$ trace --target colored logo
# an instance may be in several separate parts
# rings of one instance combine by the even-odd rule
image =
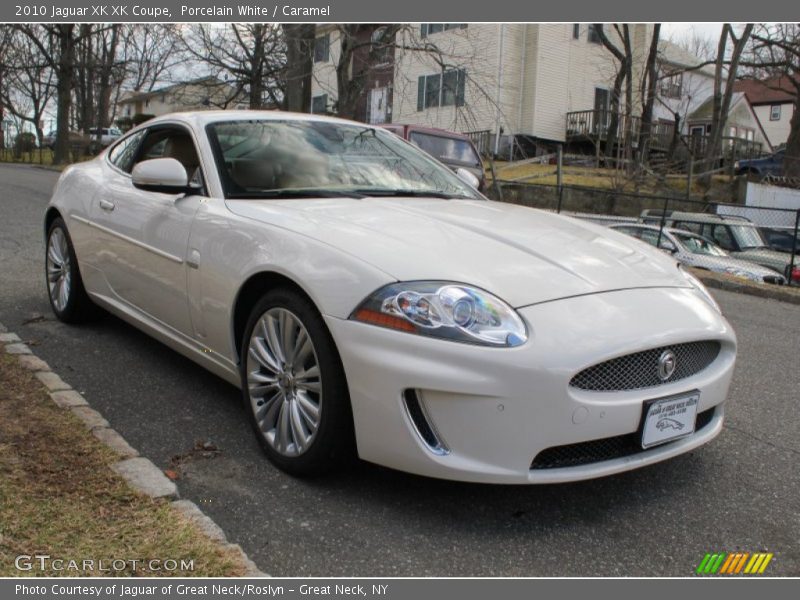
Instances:
[[[706,553],[696,570],[696,574],[705,575],[732,575],[743,574],[750,575],[763,574],[773,558],[774,553],[750,553],[744,552],[722,553]]]

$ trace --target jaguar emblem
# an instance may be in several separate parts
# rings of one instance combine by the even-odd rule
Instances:
[[[658,376],[662,381],[666,381],[673,375],[677,365],[675,353],[670,350],[665,350],[658,359]]]

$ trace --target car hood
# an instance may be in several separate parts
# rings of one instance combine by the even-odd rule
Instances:
[[[399,281],[422,280],[445,280],[471,284],[492,292],[516,307],[567,297],[615,290],[648,287],[685,287],[689,285],[677,267],[674,259],[628,236],[582,221],[520,206],[496,202],[406,198],[333,199],[304,200],[229,200],[226,205],[236,214],[314,238],[370,263]]]

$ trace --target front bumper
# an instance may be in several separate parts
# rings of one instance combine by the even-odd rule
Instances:
[[[708,442],[721,431],[724,403],[734,368],[736,349],[735,335],[726,321],[691,289],[659,288],[617,291],[565,299],[527,307],[519,311],[529,329],[529,341],[518,348],[490,348],[422,337],[357,322],[325,317],[344,363],[350,391],[359,455],[366,460],[405,471],[438,478],[491,483],[545,483],[571,481],[609,475],[664,460]],[[547,448],[635,433],[639,428],[643,401],[699,389],[698,414],[714,408],[712,420],[691,436],[628,456],[571,467],[531,470],[532,459]],[[718,356],[707,368],[686,379],[646,389],[617,392],[597,392],[581,390],[568,386],[573,375],[590,366],[616,357],[656,347],[698,340],[716,340],[722,345]],[[450,452],[434,452],[418,433],[402,399],[406,390],[415,390],[431,423]]]

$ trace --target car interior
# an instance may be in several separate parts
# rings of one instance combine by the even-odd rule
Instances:
[[[139,162],[146,160],[158,158],[172,158],[180,162],[186,170],[188,180],[193,181],[197,177],[200,164],[198,155],[190,135],[181,129],[163,128],[158,128],[147,134],[139,150],[137,158],[134,162],[133,166]]]

